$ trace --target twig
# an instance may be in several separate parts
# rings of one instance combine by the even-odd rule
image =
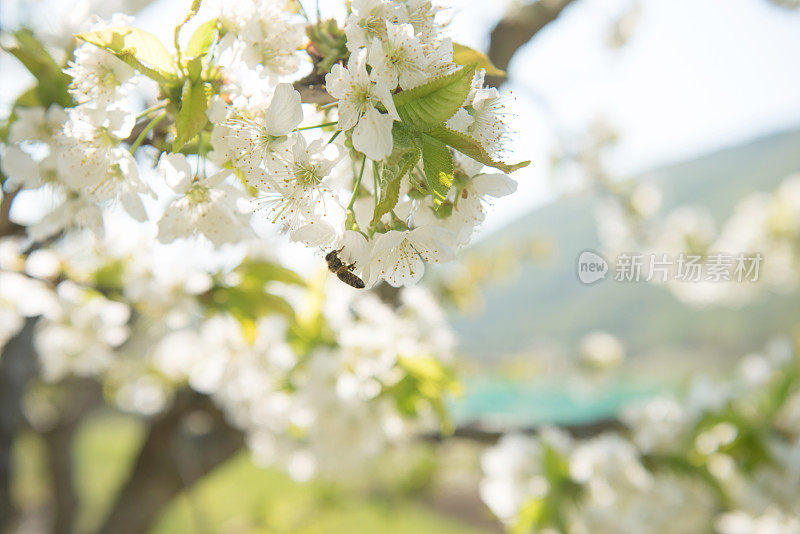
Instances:
[[[149,122],[141,132],[129,149],[131,154],[135,153],[135,152],[142,143],[149,132],[160,122],[166,117],[167,113],[168,112],[164,111]]]
[[[439,432],[424,434],[420,436],[423,440],[438,442],[454,438],[465,439],[487,444],[496,443],[503,435],[511,433],[534,434],[542,427],[538,426],[517,427],[509,428],[487,428],[478,423],[471,423],[457,427],[451,434],[443,434]],[[612,418],[606,418],[583,423],[564,425],[549,425],[558,427],[576,438],[588,438],[609,431],[619,431],[625,428],[619,420]]]

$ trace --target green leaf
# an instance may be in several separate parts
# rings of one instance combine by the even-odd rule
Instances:
[[[267,283],[276,281],[290,284],[305,285],[303,279],[296,273],[274,262],[255,260],[247,260],[234,271],[240,277],[235,286],[218,285],[201,298],[211,313],[229,313],[239,320],[246,331],[251,330],[259,318],[271,314],[280,314],[290,318],[294,318],[294,310],[285,299],[269,293],[264,289]]]
[[[338,25],[335,19],[329,19],[324,21],[320,21],[313,25],[307,26],[306,33],[310,41],[309,45],[306,49],[315,64],[317,74],[323,75],[330,71],[333,65],[338,62],[346,62],[350,52],[347,47],[347,39],[344,31]]]
[[[208,105],[208,101],[211,91],[210,85],[206,83],[199,83],[193,84],[187,81],[184,86],[181,99],[181,105],[176,118],[176,135],[172,149],[175,152],[179,151],[184,145],[202,131],[202,130],[208,122],[206,112]]]
[[[106,50],[139,71],[160,83],[167,83],[175,81],[174,61],[171,55],[157,37],[145,31],[131,27],[121,27],[80,34],[76,36],[80,39],[88,42]]]
[[[485,54],[464,45],[453,43],[454,53],[454,63],[461,65],[476,65],[476,69],[485,69],[485,75],[504,78],[508,77],[506,72],[497,68]]]
[[[527,534],[535,531],[542,521],[544,514],[545,504],[543,499],[539,498],[529,498],[520,509],[515,522],[510,527],[510,534]]]
[[[94,279],[96,287],[106,290],[121,290],[124,286],[125,264],[122,260],[114,260],[102,266],[94,273]]]
[[[39,94],[38,87],[33,87],[20,94],[14,102],[12,109],[30,107],[44,106]]]
[[[193,83],[198,83],[201,81],[202,69],[202,57],[197,57],[191,59],[186,62],[186,70],[190,80]]]
[[[258,286],[262,288],[266,283],[275,281],[285,283],[297,285],[305,285],[303,278],[295,272],[276,263],[268,261],[247,260],[237,270],[243,277],[242,285]]]
[[[229,313],[240,321],[252,321],[271,314],[278,314],[290,317],[294,317],[294,311],[290,304],[281,297],[267,293],[262,289],[248,287],[235,286],[217,288],[211,291],[210,301],[207,305],[210,312]]]
[[[393,127],[393,153],[384,161],[381,176],[380,197],[374,209],[371,225],[377,224],[381,217],[392,210],[398,202],[400,188],[403,176],[409,172],[419,160],[421,155],[420,148],[409,133],[404,129],[400,123],[395,123]]]
[[[442,126],[428,132],[428,135],[437,139],[449,146],[485,165],[495,168],[504,172],[509,173],[529,165],[531,161],[526,161],[513,164],[506,164],[493,159],[479,142],[466,135],[443,126]]]
[[[456,379],[451,369],[446,368],[434,358],[426,356],[416,356],[412,357],[402,356],[398,358],[398,365],[406,374],[398,383],[388,388],[386,392],[394,398],[401,413],[409,415],[416,415],[426,406],[432,408],[439,418],[443,433],[452,433],[453,427],[448,414],[445,399],[449,395],[462,393],[461,385]]]
[[[52,76],[55,72],[60,71],[60,68],[47,51],[30,30],[24,29],[13,33],[14,40],[7,46],[2,48],[13,55],[24,65],[26,69],[38,79],[43,75]]]
[[[206,54],[216,38],[218,19],[212,19],[200,25],[191,36],[186,49],[186,56],[190,58],[200,57]]]
[[[437,78],[421,86],[395,94],[393,98],[395,106],[403,122],[417,130],[425,132],[441,125],[456,113],[468,96],[476,66],[472,65],[460,69],[448,75]]]
[[[441,141],[423,133],[418,139],[422,149],[422,156],[424,169],[428,186],[433,194],[434,207],[438,209],[444,201],[452,185],[454,176],[454,167],[452,155],[446,144]]]
[[[57,104],[63,107],[70,107],[74,104],[67,90],[72,78],[63,72],[61,66],[51,57],[49,53],[37,38],[27,28],[14,32],[14,42],[2,48],[18,59],[37,80],[37,87],[27,92],[28,96],[24,99],[20,99],[15,105],[23,107],[32,103],[46,107],[52,104]]]

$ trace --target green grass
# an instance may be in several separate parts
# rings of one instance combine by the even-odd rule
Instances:
[[[328,482],[297,483],[279,470],[259,468],[252,463],[247,453],[242,453],[221,466],[189,491],[183,493],[171,502],[152,530],[154,534],[260,533],[335,534],[371,533],[392,534],[477,534],[483,531],[439,514],[419,500],[391,491],[370,492],[363,489],[373,484],[363,482],[348,484]],[[134,418],[104,415],[91,418],[80,428],[75,441],[75,482],[79,497],[78,532],[91,532],[100,524],[119,487],[123,483],[143,437],[143,426]],[[48,476],[44,464],[44,450],[36,435],[28,434],[19,439],[15,448],[16,473],[14,483],[16,501],[29,511],[40,509],[49,497]]]

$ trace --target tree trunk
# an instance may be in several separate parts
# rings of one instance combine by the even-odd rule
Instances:
[[[206,397],[193,392],[183,391],[176,396],[173,406],[153,422],[130,475],[99,532],[105,534],[139,534],[148,530],[171,499],[192,485],[217,466],[234,455],[243,445],[243,435],[227,423],[218,408]]]
[[[5,345],[0,356],[0,532],[11,531],[16,520],[16,509],[11,496],[13,470],[12,463],[12,450],[15,439],[24,422],[21,406],[21,400],[29,381],[36,375],[37,363],[33,347],[33,335],[37,319],[29,318],[25,323],[20,332]]]

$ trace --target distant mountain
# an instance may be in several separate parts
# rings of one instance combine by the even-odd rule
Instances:
[[[575,260],[581,251],[598,247],[593,199],[583,197],[562,199],[532,212],[487,237],[478,248],[489,247],[524,236],[547,235],[557,247],[555,255],[544,262],[525,264],[518,279],[511,283],[493,286],[485,291],[485,310],[478,316],[455,316],[451,318],[462,343],[462,352],[483,359],[496,359],[506,354],[520,351],[538,342],[557,342],[574,347],[583,335],[597,329],[608,331],[624,340],[633,355],[657,347],[687,348],[729,351],[733,356],[758,348],[772,335],[789,332],[800,318],[800,309],[795,298],[771,296],[741,309],[712,308],[700,309],[689,307],[676,300],[667,289],[642,282],[623,284],[607,280],[592,286],[580,285],[575,274]],[[800,130],[773,135],[648,173],[662,189],[664,210],[686,203],[705,206],[718,221],[723,221],[741,197],[752,191],[771,191],[789,173],[800,170]]]

